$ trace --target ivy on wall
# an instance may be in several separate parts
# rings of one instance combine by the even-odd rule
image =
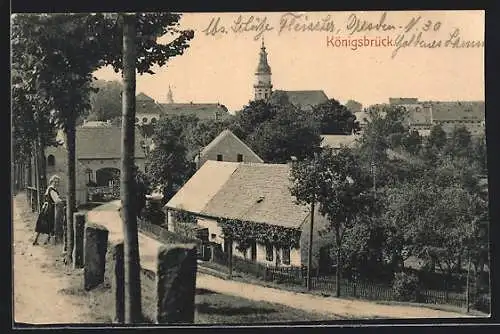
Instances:
[[[279,249],[291,247],[297,249],[300,247],[300,237],[301,233],[300,229],[290,228],[285,227],[245,221],[235,219],[219,218],[218,222],[224,235],[238,242],[237,250],[245,252],[250,246],[253,241],[265,244],[271,244]]]

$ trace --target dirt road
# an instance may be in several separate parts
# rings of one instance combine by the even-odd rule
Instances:
[[[56,324],[93,322],[88,316],[89,305],[85,303],[85,299],[64,293],[66,289],[70,289],[70,275],[74,274],[71,269],[65,269],[63,264],[58,261],[60,257],[60,246],[44,245],[46,236],[40,236],[40,245],[32,246],[34,223],[34,218],[28,208],[24,194],[18,194],[13,201],[13,270],[14,318],[15,322],[33,324]]]

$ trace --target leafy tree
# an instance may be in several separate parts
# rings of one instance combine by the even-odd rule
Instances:
[[[370,179],[359,165],[358,159],[348,147],[342,147],[338,152],[328,149],[323,150],[316,159],[312,159],[296,162],[293,166],[291,172],[291,194],[302,204],[317,202],[319,206],[319,212],[329,219],[330,224],[328,229],[335,234],[337,266],[336,274],[337,278],[337,284],[336,295],[340,296],[340,276],[342,268],[342,260],[343,242],[347,231],[357,224],[373,215],[378,213],[378,206],[372,192]]]
[[[174,195],[176,190],[181,187],[194,172],[193,164],[186,159],[187,150],[183,133],[185,129],[183,123],[170,118],[162,118],[157,124],[153,136],[154,147],[147,157],[148,173],[152,183],[163,188],[164,201],[166,202]]]
[[[353,132],[353,130],[358,130],[355,123],[356,118],[350,110],[345,106],[341,104],[336,99],[330,99],[314,107],[311,112],[313,117],[319,122],[321,134],[349,134]]]
[[[90,98],[91,108],[91,112],[87,119],[89,120],[104,121],[112,120],[118,117],[121,117],[122,107],[122,99],[121,95],[123,88],[121,83],[117,81],[109,81],[97,80],[93,82],[92,86],[98,89],[97,92],[93,93]]]
[[[362,110],[362,104],[354,100],[348,100],[345,105],[348,110],[352,112],[351,113],[355,114],[355,113],[363,111]]]
[[[240,111],[236,113],[234,130],[235,134],[241,139],[244,140],[261,124],[274,118],[276,114],[276,108],[273,108],[272,105],[263,100],[259,100],[255,101],[252,101],[247,105]]]
[[[276,116],[272,119],[264,122],[257,126],[255,130],[248,136],[247,142],[250,146],[264,161],[272,163],[287,163],[293,155],[298,159],[303,159],[311,156],[320,149],[321,138],[317,128],[303,113],[293,110],[276,109]]]
[[[459,127],[454,127],[449,136],[444,147],[443,148],[444,154],[454,157],[469,157],[472,149],[472,139],[471,134],[466,127],[463,126]]]
[[[402,141],[401,143],[403,148],[408,152],[413,155],[417,155],[420,151],[422,144],[423,140],[418,131],[414,130],[410,132],[409,131],[409,135],[403,136]]]

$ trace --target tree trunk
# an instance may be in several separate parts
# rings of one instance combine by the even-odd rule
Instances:
[[[122,206],[122,212],[124,239],[125,315],[125,323],[137,323],[142,320],[140,266],[138,238],[137,219],[135,208],[134,183],[135,185],[134,172],[135,128],[136,84],[136,23],[135,14],[122,14],[123,28],[123,83],[122,134],[121,180],[120,191]]]
[[[66,204],[66,256],[65,260],[68,265],[72,263],[73,239],[73,233],[74,229],[73,224],[73,214],[76,209],[76,155],[75,151],[76,147],[76,138],[75,119],[69,119],[65,129],[66,139],[67,161],[67,178],[66,182],[67,186],[66,199],[67,203]]]
[[[39,168],[39,164],[38,153],[39,151],[37,143],[35,141],[34,146],[34,152],[33,159],[35,170],[35,177],[36,197],[36,207],[35,205],[36,213],[40,211],[41,204],[40,206],[41,201],[40,180],[39,172],[40,172]]]
[[[47,173],[46,169],[45,148],[45,144],[40,134],[38,138],[39,146],[39,156],[40,180],[40,186],[43,192],[44,191],[45,191],[47,187]]]
[[[336,271],[336,297],[340,297],[341,277],[341,244],[339,227],[336,227],[336,239],[337,249],[336,256],[337,260]]]

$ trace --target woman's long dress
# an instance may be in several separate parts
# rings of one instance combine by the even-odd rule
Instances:
[[[36,233],[50,234],[54,234],[55,214],[55,203],[50,195],[50,191],[52,190],[59,194],[57,190],[53,186],[49,186],[46,191],[44,195],[44,200],[47,204],[47,208],[44,213],[40,213],[37,220],[35,230]]]

